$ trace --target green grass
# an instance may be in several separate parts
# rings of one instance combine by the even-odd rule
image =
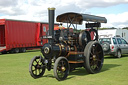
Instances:
[[[75,71],[71,72],[70,73],[67,79],[63,81],[58,81],[54,78],[53,71],[54,70],[48,71],[46,69],[44,76],[38,79],[34,79],[30,76],[29,71],[29,63],[33,56],[39,55],[41,54],[39,50],[37,51],[33,51],[24,53],[14,54],[3,54],[5,55],[0,54],[0,85],[128,85],[128,55],[123,55],[125,56],[119,59],[117,58],[108,57],[110,56],[105,56],[104,65],[100,73],[94,74],[88,74],[84,68],[77,68]]]

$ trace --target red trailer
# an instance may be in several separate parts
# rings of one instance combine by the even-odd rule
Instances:
[[[4,19],[0,19],[0,52],[5,53],[8,51],[11,52],[25,52],[27,48],[32,48],[39,47],[46,43],[48,41],[45,39],[41,39],[41,35],[42,36],[46,35],[46,33],[49,28],[49,27],[48,23],[43,22],[39,22],[25,21],[18,20]],[[59,25],[60,24],[55,24],[55,27]]]

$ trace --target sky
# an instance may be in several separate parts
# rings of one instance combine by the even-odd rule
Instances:
[[[106,17],[107,21],[107,23],[105,24],[101,24],[102,27],[107,27],[111,28],[112,27],[119,28],[128,27],[128,0],[0,0],[0,19],[4,19],[2,18],[9,19],[23,20],[30,21],[35,21],[48,22],[48,7],[54,7],[56,8],[55,13],[55,18],[59,15],[66,12],[73,12],[86,14],[90,14],[99,16]],[[80,26],[79,25],[80,29],[82,29],[84,28],[84,25]]]

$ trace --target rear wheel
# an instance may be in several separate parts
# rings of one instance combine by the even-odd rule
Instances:
[[[120,58],[121,58],[121,51],[119,50],[117,50],[115,57]]]
[[[26,52],[26,48],[21,48],[20,51],[22,53]]]
[[[89,42],[85,48],[84,52],[85,60],[84,64],[86,69],[88,73],[92,73],[92,74],[100,72],[101,68],[102,68],[104,59],[103,50],[100,44],[98,44],[100,43],[96,41],[92,41],[90,42]]]
[[[14,50],[10,50],[9,53],[14,53]]]
[[[18,48],[13,49],[14,51],[14,53],[19,53],[20,51],[20,49]]]
[[[19,53],[20,51],[20,49],[18,48],[14,48],[10,50],[9,53]]]
[[[43,75],[45,72],[45,64],[43,58],[40,56],[37,56],[33,57],[29,65],[29,69],[30,75],[34,78],[38,78],[42,76],[43,76]]]
[[[58,60],[55,61],[54,70],[54,74],[56,79],[60,81],[66,79],[69,73],[69,65],[68,60],[64,57],[60,57],[56,59]]]
[[[0,52],[3,54],[7,54],[7,51],[2,51],[4,52]]]

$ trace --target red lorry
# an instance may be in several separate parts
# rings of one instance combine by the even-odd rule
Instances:
[[[39,22],[25,21],[18,20],[4,19],[0,19],[0,52],[3,53],[11,52],[12,53],[25,52],[27,48],[33,48],[40,47],[48,41],[45,39],[41,39],[41,35],[42,36],[46,35],[46,33],[49,28],[49,27],[48,23],[43,22]],[[55,24],[55,27],[59,25],[60,24]]]

